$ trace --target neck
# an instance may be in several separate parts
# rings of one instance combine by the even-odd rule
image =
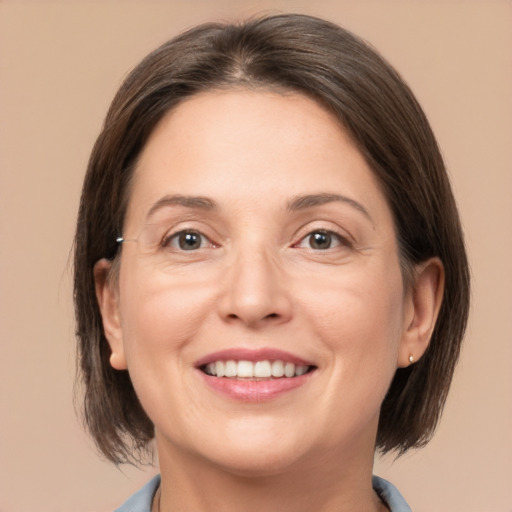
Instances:
[[[229,470],[186,453],[181,453],[168,446],[164,451],[159,445],[159,452],[162,482],[158,498],[161,512],[193,510],[199,512],[240,512],[259,512],[263,510],[278,510],[282,512],[355,512],[374,512],[386,510],[373,490],[371,484],[373,460],[373,451],[363,464],[337,454],[319,458],[312,464],[310,460],[307,465],[298,463],[291,468],[266,474],[250,474],[246,472]],[[335,465],[329,459],[335,459]]]

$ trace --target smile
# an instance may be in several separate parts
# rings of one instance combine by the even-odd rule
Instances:
[[[260,360],[262,361],[234,360],[220,360],[206,364],[200,369],[209,376],[221,377],[237,379],[262,379],[285,378],[292,378],[302,376],[313,368],[309,365],[295,364],[291,362],[286,362],[282,360]]]
[[[244,348],[234,348],[213,353],[206,356],[197,361],[194,366],[205,384],[213,391],[232,400],[246,402],[259,403],[275,399],[288,393],[295,389],[304,387],[312,378],[318,368],[312,361],[308,361],[291,353],[271,348],[252,349]]]

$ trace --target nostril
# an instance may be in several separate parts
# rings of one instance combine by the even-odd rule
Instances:
[[[280,315],[277,313],[271,313],[267,315],[263,318],[273,319],[271,318],[279,318]],[[226,316],[229,318],[232,319],[237,319],[240,317],[236,314],[234,313],[232,313]]]

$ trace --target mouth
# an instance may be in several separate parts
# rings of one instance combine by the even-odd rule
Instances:
[[[251,350],[243,348],[225,350],[211,354],[196,362],[195,366],[206,385],[214,391],[234,400],[246,402],[264,402],[278,397],[294,389],[302,387],[309,381],[317,368],[314,364],[292,354],[280,350],[270,349]]]
[[[273,360],[268,359],[256,361],[229,359],[231,360],[219,360],[205,364],[200,366],[200,370],[207,375],[218,378],[259,380],[278,379],[286,378],[287,379],[299,377],[309,372],[313,371],[316,367],[312,365],[298,364],[279,359]]]

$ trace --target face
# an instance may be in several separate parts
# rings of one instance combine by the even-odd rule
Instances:
[[[373,452],[380,406],[397,367],[408,357],[407,334],[412,316],[413,302],[404,291],[392,216],[384,196],[363,157],[334,118],[315,102],[299,94],[235,90],[203,93],[184,102],[165,117],[150,137],[136,168],[126,218],[118,279],[99,292],[114,367],[128,370],[143,407],[155,425],[160,458],[194,457],[240,473],[270,473],[330,461],[353,460]]]

